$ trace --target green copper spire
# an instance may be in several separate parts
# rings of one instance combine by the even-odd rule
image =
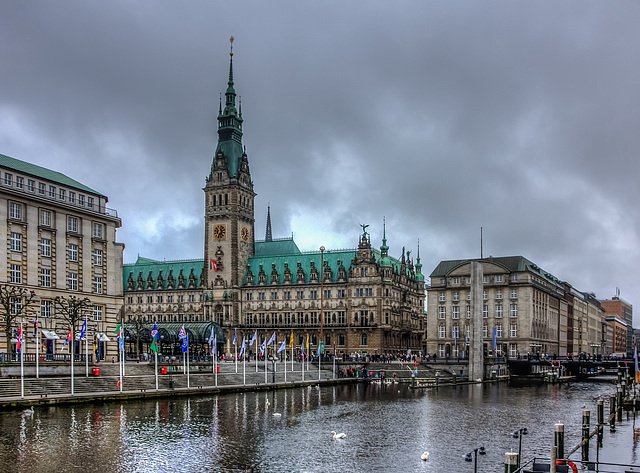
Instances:
[[[387,245],[386,234],[386,217],[383,217],[383,237],[382,241],[383,243],[381,247],[380,246],[381,254],[384,257],[388,256],[388,252],[389,248]]]
[[[218,117],[218,145],[216,151],[216,155],[221,151],[225,156],[230,177],[237,177],[241,159],[243,155],[242,138],[242,124],[243,120],[236,107],[236,92],[234,88],[233,71],[233,35],[230,39],[231,44],[229,74],[228,86],[225,93],[225,107],[220,109]]]
[[[416,280],[420,281],[424,281],[424,275],[421,273],[422,265],[420,261],[420,252],[419,239],[418,241],[417,251],[416,266],[415,264],[416,272]]]

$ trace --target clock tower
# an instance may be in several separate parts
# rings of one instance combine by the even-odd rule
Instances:
[[[210,299],[213,304],[214,320],[222,325],[236,324],[240,297],[239,290],[248,260],[254,253],[254,193],[247,156],[242,143],[242,110],[236,108],[236,96],[233,77],[233,37],[231,37],[231,47],[228,86],[225,93],[225,105],[220,104],[218,118],[218,143],[204,190],[205,196],[205,282]]]

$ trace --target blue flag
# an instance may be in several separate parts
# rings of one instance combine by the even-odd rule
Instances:
[[[496,350],[497,348],[497,329],[495,326],[493,329],[493,350]]]
[[[217,336],[215,336],[213,341],[212,350],[212,355],[214,355],[216,354],[217,346]]]
[[[184,340],[183,338],[183,344],[182,342],[181,348],[182,352],[187,352],[188,348],[188,336],[185,336]]]
[[[85,320],[81,330],[80,338],[81,340],[85,338],[85,334],[87,326],[87,320],[85,317]]]
[[[243,353],[245,348],[245,342],[244,337],[243,339],[240,352],[239,355],[240,356],[242,356]]]
[[[249,343],[249,346],[252,346],[253,344],[257,339],[257,331],[255,331],[254,334],[251,339]]]
[[[277,353],[279,353],[284,350],[285,350],[286,346],[286,344],[284,340],[279,348],[278,347]]]
[[[214,338],[214,330],[212,326],[211,331],[211,333],[209,338],[208,341],[208,345],[211,345]]]
[[[458,330],[457,326],[456,328],[455,326],[453,330],[454,346],[457,346]]]
[[[274,342],[276,340],[276,336],[275,332],[274,332],[267,343],[267,346]]]
[[[264,355],[264,353],[266,346],[266,341],[265,339],[262,343],[261,348],[260,346],[261,355]]]
[[[236,337],[237,333],[235,331],[234,334],[232,341],[232,345],[234,345],[235,347],[236,343]]]

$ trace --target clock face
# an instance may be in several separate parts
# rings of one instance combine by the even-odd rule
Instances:
[[[248,242],[249,241],[250,233],[248,228],[246,227],[242,227],[241,232],[241,237],[244,242]]]
[[[219,224],[214,226],[213,231],[213,236],[215,240],[222,240],[226,239],[226,226],[223,224]]]

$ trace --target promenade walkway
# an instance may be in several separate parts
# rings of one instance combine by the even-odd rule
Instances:
[[[94,376],[90,365],[88,377],[83,365],[75,365],[74,393],[71,394],[71,376],[47,376],[42,374],[38,379],[33,374],[24,378],[24,397],[20,377],[0,378],[0,409],[23,408],[35,405],[48,405],[87,402],[107,402],[121,400],[179,396],[199,394],[281,389],[307,385],[352,383],[358,380],[354,378],[334,379],[331,363],[324,366],[319,374],[317,363],[304,372],[304,381],[300,363],[294,363],[294,371],[291,371],[291,363],[287,364],[286,382],[283,363],[277,363],[275,374],[273,370],[273,364],[268,361],[266,379],[264,363],[259,363],[257,373],[255,362],[247,362],[243,372],[242,363],[238,363],[237,372],[235,363],[229,362],[219,363],[220,372],[214,375],[212,365],[196,364],[190,366],[188,378],[182,371],[182,365],[169,365],[168,374],[158,374],[158,389],[156,389],[156,379],[153,363],[126,363],[121,392],[119,385],[119,364],[101,363],[96,367],[100,370],[99,376]]]

